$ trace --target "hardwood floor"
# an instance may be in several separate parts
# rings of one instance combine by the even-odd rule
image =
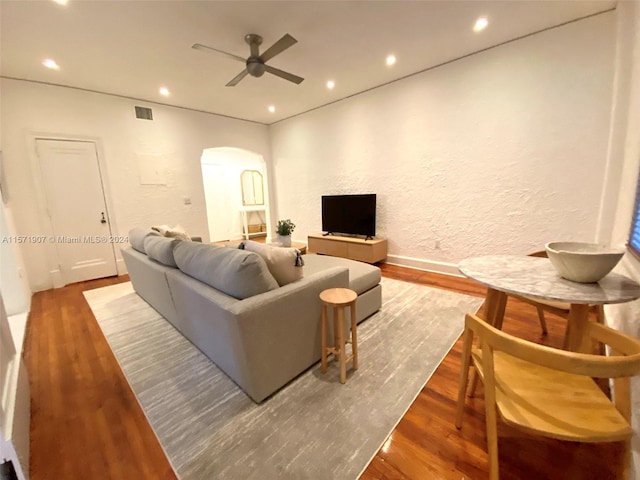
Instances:
[[[82,291],[127,281],[129,277],[123,276],[73,284],[60,289],[36,293],[33,298],[27,330],[24,357],[30,378],[31,398],[30,480],[172,479],[176,478],[159,444],[83,296]]]
[[[484,419],[484,404],[481,383],[475,398],[467,398],[462,430],[456,429],[454,423],[462,345],[459,339],[361,477],[362,480],[413,479],[481,480],[489,478]],[[564,442],[527,435],[503,424],[499,424],[499,446],[501,478],[519,480],[591,480],[616,479],[616,467],[622,460],[622,444],[618,442],[609,444],[584,444]],[[549,333],[546,337],[542,335],[534,307],[509,298],[503,329],[507,332],[529,340],[557,347],[562,345],[566,321],[554,315],[546,315]],[[407,269],[383,264],[383,275],[399,279],[474,295],[484,295],[485,289],[473,281]]]
[[[126,281],[127,276],[80,283],[34,295],[27,332],[24,358],[30,375],[31,393],[31,480],[65,479],[172,479],[176,478],[157,440],[136,400],[83,296],[82,291]],[[483,394],[480,386],[476,398],[468,400],[462,430],[455,429],[454,420],[462,342],[458,341],[362,475],[363,480],[488,479],[488,465],[485,436]],[[587,445],[547,440],[522,434],[501,424],[499,430],[500,467],[503,479],[524,480],[530,479],[597,480],[615,479],[616,466],[622,459],[620,444]],[[510,299],[504,324],[505,331],[542,343],[559,347],[564,331],[564,320],[548,314],[549,336],[541,335],[534,308]],[[484,288],[472,281],[383,264],[383,276],[479,296],[484,295]]]

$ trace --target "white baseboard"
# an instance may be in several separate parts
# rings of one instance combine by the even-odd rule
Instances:
[[[119,257],[116,261],[117,275],[124,275],[128,273],[124,259],[120,258]]]
[[[62,273],[59,269],[55,269],[50,271],[50,275],[52,280],[53,286],[53,288],[60,288],[66,286],[62,277]]]
[[[62,272],[58,269],[49,271],[53,284],[53,288],[60,288],[65,286],[64,280],[62,276]],[[116,260],[116,272],[118,276],[127,274],[128,273],[124,259],[120,258]],[[37,289],[34,291],[38,291]]]
[[[465,277],[459,272],[457,264],[450,263],[418,258],[409,257],[397,255],[388,255],[385,263],[426,271],[444,274],[459,277]]]

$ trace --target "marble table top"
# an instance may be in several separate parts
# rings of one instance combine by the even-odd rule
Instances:
[[[622,275],[614,273],[609,274],[597,283],[582,284],[561,278],[548,259],[525,256],[498,255],[467,258],[460,262],[458,268],[466,276],[488,287],[507,293],[541,299],[558,301],[575,304],[602,304],[621,303],[640,298],[640,285],[634,281]]]

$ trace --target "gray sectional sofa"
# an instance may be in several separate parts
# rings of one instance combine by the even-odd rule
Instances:
[[[375,266],[340,258],[305,254],[304,278],[280,287],[259,254],[243,250],[165,238],[148,229],[137,228],[130,232],[131,246],[121,250],[135,291],[220,368],[256,402],[261,402],[320,359],[320,306],[319,295],[322,290],[335,287],[350,287],[358,293],[357,310],[358,321],[365,319],[381,308],[380,270]]]

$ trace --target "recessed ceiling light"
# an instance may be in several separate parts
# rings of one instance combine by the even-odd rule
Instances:
[[[276,112],[275,111],[275,107],[274,105],[270,105],[269,107],[268,105],[268,111],[272,113]]]
[[[333,89],[335,86],[335,82],[332,80],[328,80],[330,81],[327,81],[326,85],[328,89]]]
[[[474,25],[473,29],[475,32],[479,32],[485,29],[488,25],[488,19],[485,17],[479,17],[476,21]]]
[[[396,57],[393,55],[388,55],[386,58],[386,62],[387,66],[391,66],[395,64],[396,62]]]
[[[42,63],[44,66],[50,69],[59,70],[60,67],[58,65],[53,59],[45,59]]]
[[[159,89],[159,93],[164,96],[169,96],[170,94],[170,93],[167,87],[162,87]]]
[[[56,3],[62,5],[66,5],[68,2],[68,0],[52,0]]]

